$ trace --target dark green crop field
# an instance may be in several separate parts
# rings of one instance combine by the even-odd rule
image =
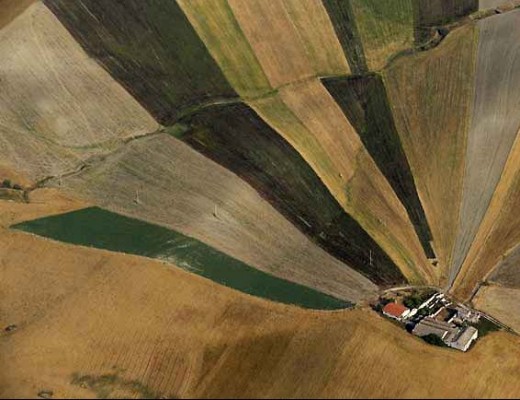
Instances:
[[[322,79],[323,83],[334,98],[357,131],[364,145],[386,178],[405,207],[413,224],[428,258],[436,258],[430,243],[432,236],[424,211],[418,195],[412,173],[398,134],[390,107],[385,87],[380,76],[376,74],[372,74],[361,77],[343,77]]]
[[[350,1],[340,0],[323,0],[323,3],[328,13],[337,36],[341,44],[351,69],[354,74],[359,74],[368,70],[364,52],[360,36],[356,24],[354,15]]]
[[[267,124],[250,108],[243,104],[213,106],[202,110],[195,114],[182,120],[185,126],[183,130],[177,130],[176,135],[195,149],[237,174],[250,184],[268,201],[311,239],[327,251],[376,283],[383,285],[405,282],[405,278],[387,255],[353,218],[346,214],[312,169],[292,146]]]
[[[427,42],[430,37],[430,28],[436,26],[452,22],[461,17],[471,14],[479,9],[479,0],[413,0],[415,27],[415,38],[416,44],[421,44]]]
[[[172,230],[135,219],[130,218],[96,207],[92,207],[55,216],[47,217],[15,225],[12,227],[63,242],[137,255],[169,261],[186,270],[210,279],[216,282],[252,295],[288,304],[293,304],[312,309],[340,309],[350,307],[349,303],[304,286],[281,279],[253,268],[199,241]]]
[[[182,110],[213,98],[232,97],[237,96],[176,1],[164,0],[85,0],[81,1],[55,0],[44,0],[45,4],[49,7],[90,55],[102,65],[162,124],[171,124]]]

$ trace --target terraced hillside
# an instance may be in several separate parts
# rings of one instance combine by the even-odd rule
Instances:
[[[505,333],[493,334],[467,355],[480,365],[469,374],[466,359],[447,350],[428,348],[376,317],[365,305],[392,286],[435,286],[486,311],[513,329],[520,329],[516,311],[520,305],[518,209],[520,193],[520,3],[479,0],[34,0],[0,0],[0,187],[0,253],[0,329],[0,356],[13,367],[0,369],[0,396],[33,396],[51,389],[56,397],[255,396],[510,396],[517,393],[517,340]],[[485,361],[496,364],[498,354],[507,353],[499,377],[485,368]],[[408,386],[395,385],[398,371],[420,377]],[[449,375],[459,383],[437,387]],[[57,352],[58,342],[71,352]],[[398,348],[392,356],[383,349]]]

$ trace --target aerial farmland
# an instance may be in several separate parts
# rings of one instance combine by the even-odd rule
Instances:
[[[518,212],[520,193],[520,0],[0,0],[0,398],[516,398],[520,392],[520,243]]]

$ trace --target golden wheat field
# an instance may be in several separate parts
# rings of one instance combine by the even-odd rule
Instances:
[[[520,193],[520,0],[0,0],[0,398],[518,398],[520,391],[520,254],[517,205]]]

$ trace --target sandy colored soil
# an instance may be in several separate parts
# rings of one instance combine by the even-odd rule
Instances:
[[[412,0],[389,0],[385,1],[373,0],[353,0],[352,5],[353,13],[356,19],[358,30],[363,46],[367,63],[370,70],[379,70],[384,67],[392,55],[406,49],[413,47],[414,35],[414,28]]]
[[[476,49],[475,30],[473,26],[467,26],[454,32],[438,47],[428,52],[403,58],[391,65],[383,74],[392,110],[404,149],[412,170],[414,179],[433,234],[435,249],[444,280],[448,278],[452,248],[457,231],[464,170],[464,160],[466,148],[466,137],[472,104],[474,67],[474,57]]]
[[[362,149],[362,144],[354,129],[332,97],[328,93],[319,80],[311,80],[303,83],[287,86],[278,91],[282,100],[295,116],[313,135],[325,150],[334,167],[337,175],[342,174],[341,181],[343,187],[354,174],[356,161],[354,156]],[[345,195],[341,186],[329,189],[340,202],[345,202]]]
[[[228,2],[242,30],[247,38],[272,86],[276,87],[314,75],[312,65],[296,28],[285,8],[282,0],[273,0],[268,2],[260,0],[229,0]]]
[[[0,31],[0,67],[3,77],[0,83],[0,157],[6,166],[14,166],[32,178],[68,168],[86,155],[92,146],[125,137],[147,133],[155,130],[157,125],[146,111],[117,83],[99,66],[88,57],[51,12],[38,2],[32,5],[13,22]],[[86,147],[83,152],[78,149],[66,149],[60,147]]]
[[[206,158],[178,140],[166,134],[133,142],[101,163],[79,175],[62,180],[62,184],[71,192],[113,211],[172,228],[184,234],[197,239],[252,266],[288,280],[312,287],[337,297],[355,302],[373,294],[377,286],[318,247],[280,214],[252,188],[234,174]],[[140,205],[135,203],[136,190],[139,190]],[[217,219],[213,214],[217,206]]]
[[[284,0],[283,2],[286,10],[297,29],[297,30],[315,73],[320,76],[339,74],[346,74],[350,73],[350,69],[339,40],[336,35],[332,23],[322,2],[311,0]]]
[[[432,277],[427,261],[406,211],[373,161],[363,148],[359,137],[350,123],[332,97],[318,80],[312,80],[304,83],[286,86],[280,90],[280,98],[290,111],[278,112],[272,103],[280,100],[263,100],[252,104],[266,121],[294,146],[313,168],[345,210],[358,221],[361,225],[387,253],[400,268],[405,276],[413,281],[420,281],[426,277]]]
[[[520,308],[520,290],[517,288],[509,288],[492,285],[490,286],[482,286],[473,300],[473,304],[479,309],[489,314],[497,319],[517,332],[520,332],[520,316],[518,312]]]
[[[228,80],[241,97],[257,96],[272,89],[253,51],[234,16],[226,0],[218,0],[209,2],[204,0],[182,0],[178,2],[212,55],[219,65]]]
[[[520,125],[520,115],[517,111],[520,107],[520,42],[516,38],[520,32],[520,9],[508,13],[487,18],[478,22],[479,34],[476,73],[475,99],[471,124],[469,129],[459,233],[456,241],[451,276],[451,282],[456,277],[472,244],[478,248],[483,244],[474,242],[475,237],[497,187]]]
[[[41,390],[52,390],[55,398],[135,397],[299,397],[516,397],[520,388],[520,340],[510,334],[494,333],[483,339],[467,354],[430,346],[369,311],[315,312],[276,304],[244,295],[173,267],[142,258],[65,245],[22,233],[3,230],[0,239],[0,269],[2,276],[2,295],[0,299],[0,325],[17,324],[17,331],[0,333],[0,350],[3,365],[10,367],[0,369],[0,398],[35,397]],[[24,219],[28,217],[23,211],[14,219]],[[0,208],[11,207],[11,203],[0,202]]]
[[[2,230],[2,234],[7,232],[5,230],[11,225],[21,222],[36,219],[45,216],[60,214],[70,211],[87,207],[88,203],[71,196],[65,194],[61,191],[51,188],[39,189],[32,191],[29,195],[30,203],[24,203],[0,201],[0,227]]]

